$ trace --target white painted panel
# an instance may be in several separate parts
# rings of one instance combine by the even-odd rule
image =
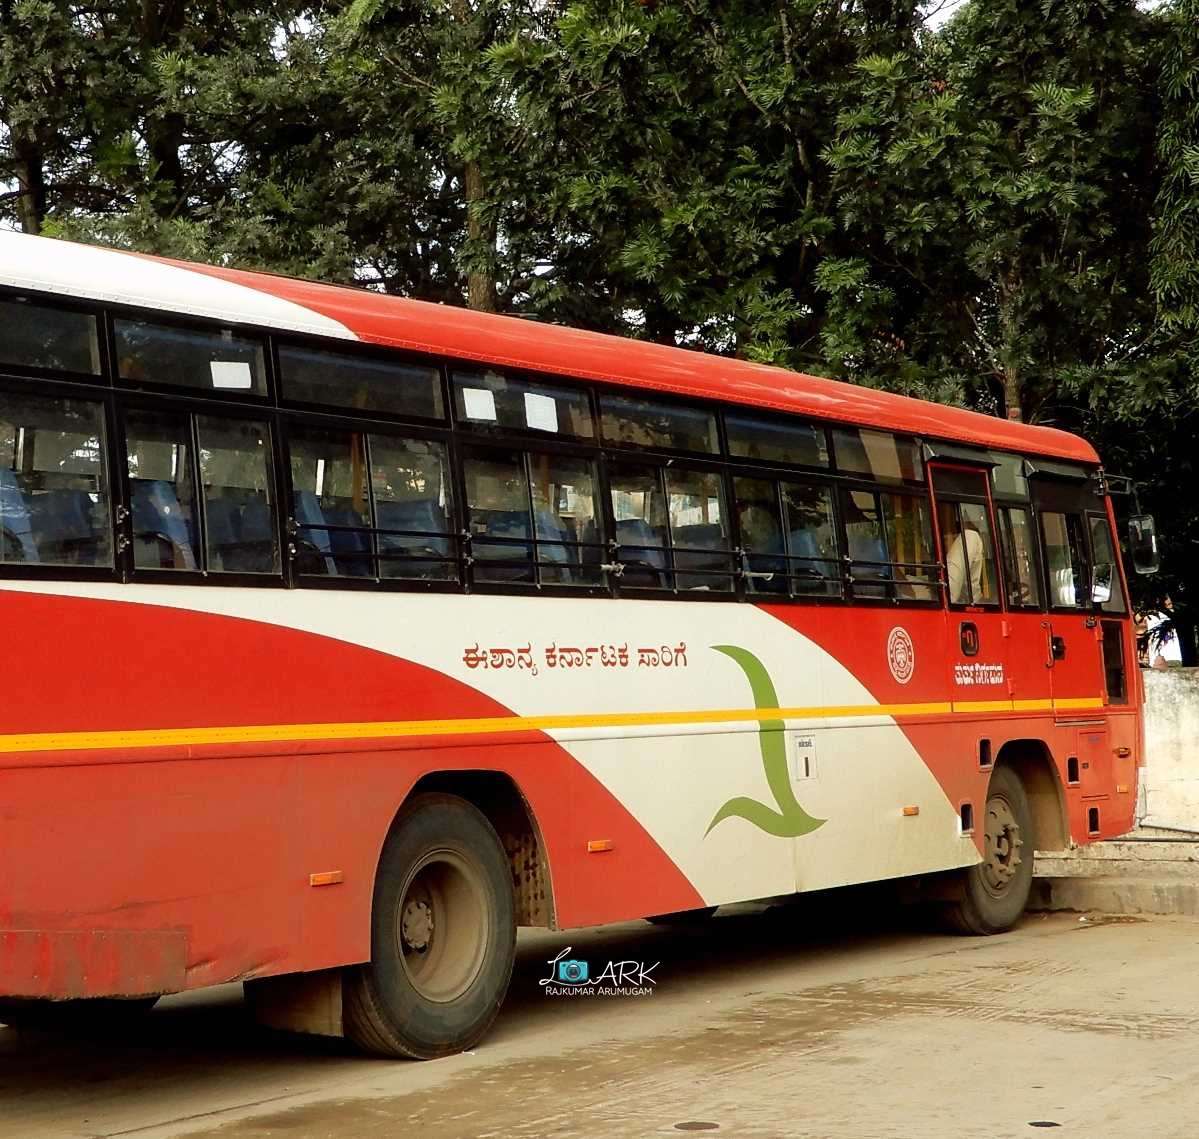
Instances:
[[[302,306],[258,290],[175,265],[157,261],[116,250],[0,230],[0,284],[97,301],[148,307],[176,314],[257,325],[342,339],[356,339],[355,335],[341,323]]]

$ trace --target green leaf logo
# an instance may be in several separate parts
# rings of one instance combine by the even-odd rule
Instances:
[[[737,797],[729,800],[718,811],[706,830],[705,835],[726,818],[742,817],[769,834],[778,837],[798,837],[818,829],[826,820],[813,818],[800,805],[794,795],[787,764],[783,720],[764,720],[759,724],[758,739],[766,778],[778,809],[747,797]],[[738,664],[749,680],[756,708],[760,710],[778,708],[779,704],[774,685],[766,668],[755,655],[740,647],[724,645],[711,646]]]

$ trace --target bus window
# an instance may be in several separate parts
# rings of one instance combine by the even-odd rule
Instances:
[[[886,482],[923,480],[923,464],[918,447],[914,440],[895,436],[889,433],[861,428],[845,428],[832,430],[835,463],[838,470]]]
[[[100,372],[98,335],[95,317],[89,314],[36,304],[21,298],[0,300],[0,363],[22,367],[30,367],[96,375]]]
[[[453,374],[455,410],[459,422],[472,426],[494,426],[525,431],[534,431],[563,436],[590,439],[594,433],[588,393],[582,390],[531,382],[492,371],[477,373],[459,371]]]
[[[232,572],[262,574],[278,573],[281,568],[271,481],[272,462],[270,430],[264,422],[200,416],[196,418],[201,481],[203,486],[207,541],[206,569],[212,572]]]
[[[266,391],[263,340],[239,334],[227,328],[197,329],[118,317],[113,321],[119,377],[124,380],[205,390],[265,395]]]
[[[467,453],[463,460],[467,507],[469,512],[470,549],[474,580],[484,582],[535,582],[529,490],[523,457],[520,452],[481,451]]]
[[[0,562],[64,566],[111,566],[110,510],[104,458],[104,418],[101,404],[84,401],[20,396],[0,393]]]
[[[888,560],[882,520],[876,496],[872,491],[852,491],[847,493],[844,517],[854,597],[881,598],[887,596],[886,586],[872,583],[889,577]]]
[[[729,453],[738,457],[824,467],[828,466],[828,451],[824,429],[802,421],[779,416],[769,416],[729,409],[725,414],[725,422]]]
[[[590,460],[530,452],[529,465],[540,581],[547,584],[602,585],[601,565],[604,550],[596,506],[594,465]]]
[[[1039,608],[1041,602],[1039,577],[1036,571],[1035,553],[1029,513],[1026,509],[1015,507],[999,507],[998,512],[1000,547],[1002,552],[1007,590],[1007,600],[1010,608],[1030,607]]]
[[[787,481],[782,484],[782,496],[786,519],[786,541],[793,592],[801,595],[842,596],[841,570],[832,523],[831,493],[827,486]]]
[[[1089,515],[1091,538],[1091,547],[1094,565],[1108,565],[1112,566],[1111,581],[1111,597],[1100,606],[1105,612],[1123,613],[1125,609],[1116,553],[1107,517],[1100,515]]]
[[[770,480],[736,476],[733,481],[736,515],[744,557],[741,569],[748,592],[756,593],[786,594],[789,590],[788,567],[779,502],[777,484]]]
[[[998,605],[998,592],[993,543],[989,518],[984,504],[940,501],[938,508],[938,516],[945,559],[949,603],[959,605]]]
[[[717,454],[719,447],[715,414],[704,409],[673,404],[649,399],[604,394],[600,396],[601,427],[605,441],[609,443]]]
[[[1081,519],[1078,515],[1043,511],[1040,516],[1047,564],[1051,605],[1058,607],[1079,608],[1087,605],[1090,592]]]
[[[723,479],[718,472],[679,469],[672,466],[665,469],[669,518],[677,589],[723,591],[732,590],[733,557],[724,506]]]
[[[431,419],[444,419],[440,369],[434,366],[295,345],[281,344],[278,349],[281,395],[288,400]]]
[[[126,443],[134,565],[137,569],[199,570],[199,542],[193,471],[190,416],[182,413],[132,409],[126,414]]]
[[[938,597],[936,574],[937,568],[928,503],[925,499],[912,495],[889,494],[884,492],[880,496],[889,553],[894,566],[896,582],[896,597],[900,600],[936,601]]]
[[[458,575],[456,551],[453,541],[453,500],[445,445],[439,442],[370,435],[371,475],[378,529],[379,572],[382,578],[402,578],[456,580]]]
[[[360,433],[335,429],[293,428],[289,437],[297,572],[308,575],[373,576],[371,543],[368,531],[371,521],[363,437]]]
[[[623,585],[657,588],[672,588],[672,580],[669,570],[667,536],[667,508],[659,468],[614,464],[609,469],[609,482],[619,559],[626,567],[620,580]]]

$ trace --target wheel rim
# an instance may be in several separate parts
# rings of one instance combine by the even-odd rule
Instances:
[[[1010,887],[1022,863],[1021,849],[1023,845],[1021,830],[1009,801],[1003,795],[993,795],[987,801],[986,812],[984,861],[982,865],[982,878],[989,892],[995,896],[1003,895]]]
[[[405,973],[416,992],[427,1000],[444,1003],[456,999],[469,989],[482,969],[489,932],[489,921],[484,885],[476,868],[455,851],[440,850],[427,853],[409,874],[396,916],[396,946]]]

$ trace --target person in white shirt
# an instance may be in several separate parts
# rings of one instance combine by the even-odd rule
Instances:
[[[956,604],[976,603],[984,598],[983,582],[984,554],[983,540],[976,527],[967,522],[964,532],[956,533],[950,540],[946,555],[950,602]],[[967,591],[967,580],[971,587]]]

